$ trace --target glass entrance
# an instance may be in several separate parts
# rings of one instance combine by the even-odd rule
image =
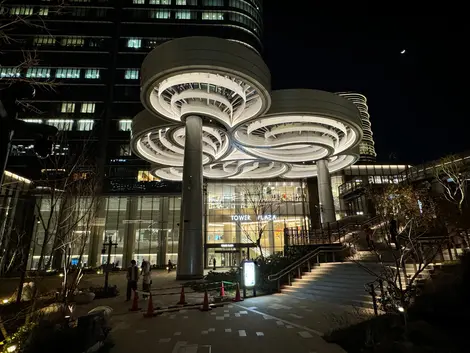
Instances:
[[[240,257],[240,250],[235,251],[235,250],[231,251],[214,249],[208,249],[207,255],[207,262],[206,266],[209,268],[214,268],[214,258],[215,260],[215,268],[222,268],[235,267],[239,265],[241,260]]]

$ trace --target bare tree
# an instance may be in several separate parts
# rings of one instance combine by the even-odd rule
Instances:
[[[242,189],[241,202],[241,209],[243,209],[246,216],[245,219],[235,219],[237,227],[238,227],[247,239],[249,241],[256,245],[261,258],[264,259],[264,255],[262,245],[262,239],[266,232],[269,223],[275,220],[276,214],[279,210],[281,204],[279,200],[274,200],[272,196],[268,194],[268,190],[263,182],[255,182],[250,184],[246,184]]]
[[[462,158],[453,155],[441,159],[435,170],[435,177],[442,187],[444,191],[443,195],[447,201],[456,206],[459,214],[462,214],[467,192],[467,184],[470,177],[469,173],[463,169],[464,164]]]
[[[393,308],[402,311],[406,314],[406,310],[414,299],[416,293],[414,285],[428,265],[433,262],[447,240],[446,232],[438,223],[436,217],[436,206],[427,188],[417,187],[405,184],[389,184],[380,189],[369,189],[367,195],[374,203],[380,222],[376,227],[363,229],[372,241],[368,244],[370,253],[369,262],[360,259],[352,260],[375,277],[380,285]],[[413,264],[413,274],[407,274],[407,264]]]

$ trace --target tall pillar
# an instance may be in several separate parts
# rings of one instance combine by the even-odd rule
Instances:
[[[105,230],[106,216],[107,201],[107,197],[102,196],[98,199],[96,204],[97,210],[96,214],[97,214],[96,220],[92,226],[90,235],[89,239],[88,260],[88,266],[95,267],[102,263],[99,259],[100,253],[100,248],[102,244],[103,238],[103,234]]]
[[[307,178],[308,198],[311,228],[316,229],[320,228],[320,220],[319,201],[319,197],[318,180],[315,178]]]
[[[203,259],[203,179],[202,156],[202,119],[197,116],[188,116],[186,120],[186,127],[183,172],[181,210],[181,216],[179,240],[177,272],[177,279],[197,279],[202,278],[204,274]]]
[[[332,222],[336,221],[333,197],[331,185],[331,181],[330,174],[328,168],[328,160],[320,160],[316,162],[317,167],[318,179],[318,189],[320,209],[321,221],[323,224]]]
[[[133,258],[134,251],[137,226],[137,218],[138,210],[139,198],[135,196],[131,196],[127,198],[126,212],[127,210],[127,218],[128,222],[124,226],[123,249],[123,255],[121,267],[126,268],[130,266],[130,262]]]
[[[168,219],[169,219],[169,197],[160,197],[159,204],[159,209],[161,217],[161,229],[159,233],[158,246],[158,253],[157,264],[163,268],[167,262],[166,258],[168,239],[168,234],[170,226]]]

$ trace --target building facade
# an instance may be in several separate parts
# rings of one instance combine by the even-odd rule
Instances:
[[[238,42],[256,52],[262,52],[261,40],[263,29],[261,0],[72,0],[67,2],[46,0],[29,2],[10,0],[2,3],[2,12],[6,20],[25,19],[33,26],[12,25],[8,33],[12,39],[2,46],[2,63],[0,67],[0,83],[22,77],[38,84],[38,88],[34,99],[25,103],[31,108],[20,117],[27,121],[53,125],[67,134],[67,143],[56,148],[68,150],[66,144],[78,143],[88,138],[99,142],[97,150],[104,179],[104,192],[140,191],[139,180],[149,167],[147,163],[133,156],[129,146],[132,118],[141,110],[140,93],[140,67],[145,56],[155,47],[171,39],[188,36],[216,36]],[[37,168],[29,168],[37,164],[31,140],[15,140],[7,169],[34,180],[40,177]]]

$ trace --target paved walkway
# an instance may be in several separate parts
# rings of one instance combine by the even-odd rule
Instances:
[[[129,312],[130,303],[125,302],[125,274],[114,274],[109,283],[118,285],[121,293],[117,298],[95,301],[89,305],[76,307],[76,313],[81,314],[99,305],[107,305],[113,308],[113,327],[112,336],[116,344],[110,353],[126,353],[138,350],[166,353],[257,353],[261,351],[307,353],[345,353],[340,347],[326,342],[322,339],[321,335],[331,329],[349,321],[348,314],[354,319],[353,309],[328,303],[324,303],[305,298],[282,294],[247,299],[239,303],[230,303],[207,312],[202,312],[197,309],[182,309],[178,311],[165,313],[152,318],[144,318],[143,313],[147,307],[147,300],[138,300],[143,312]],[[182,284],[175,280],[175,273],[157,272],[153,278],[153,288],[177,288]],[[155,295],[154,306],[175,305],[180,295],[172,289],[168,295]],[[203,294],[187,292],[185,297],[189,303],[202,303]]]

